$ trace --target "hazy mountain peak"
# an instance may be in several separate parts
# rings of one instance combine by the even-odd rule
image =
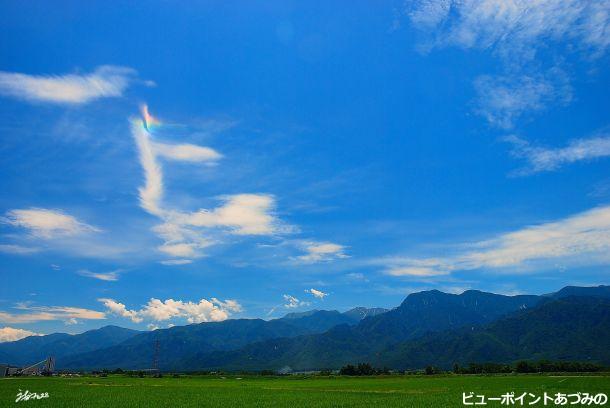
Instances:
[[[317,309],[301,312],[294,312],[288,313],[281,318],[282,319],[297,319],[310,316],[319,312],[321,311]]]
[[[610,286],[606,285],[599,285],[597,286],[582,287],[574,286],[567,286],[563,288],[556,292],[546,295],[555,298],[560,298],[574,296],[584,296],[597,297],[610,298]]]
[[[373,308],[359,307],[355,307],[343,313],[345,315],[358,321],[372,316],[376,316],[380,314],[384,313],[388,311],[388,309],[382,308]]]

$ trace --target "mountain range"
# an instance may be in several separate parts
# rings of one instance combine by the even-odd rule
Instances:
[[[373,309],[355,308],[343,313],[336,311],[315,310],[301,313],[291,313],[281,318],[268,321],[257,319],[238,319],[187,325],[144,332],[112,326],[107,326],[75,335],[57,333],[41,336],[31,336],[14,342],[0,343],[0,362],[8,362],[14,365],[26,365],[40,361],[51,355],[57,359],[57,367],[81,366],[86,367],[103,367],[110,366],[131,369],[150,367],[156,342],[159,342],[159,353],[163,366],[175,366],[180,360],[182,365],[188,366],[189,356],[196,353],[240,348],[250,343],[272,338],[296,336],[306,334],[320,333],[340,324],[352,325],[358,323],[362,317],[382,313],[385,309],[377,308]]]
[[[539,296],[533,295],[508,296],[472,290],[456,295],[433,290],[410,294],[398,307],[391,310],[358,308],[345,312],[318,310],[289,314],[281,318],[267,321],[259,319],[238,319],[181,326],[147,332],[141,332],[110,326],[76,335],[58,334],[26,338],[15,342],[0,344],[0,358],[12,364],[25,364],[38,361],[49,355],[55,355],[59,369],[136,369],[149,368],[155,353],[161,370],[277,370],[288,367],[294,370],[334,369],[349,363],[365,362],[396,369],[414,369],[432,365],[448,369],[453,363],[486,362],[510,363],[520,359],[538,359],[577,360],[610,364],[610,286],[592,287],[567,287],[557,292]]]
[[[14,365],[22,365],[33,364],[45,359],[49,356],[53,356],[60,361],[66,356],[72,354],[84,353],[105,347],[118,344],[142,332],[125,328],[114,326],[106,326],[99,329],[92,330],[79,334],[73,335],[65,333],[56,333],[40,336],[30,336],[20,340],[12,342],[0,343],[0,361],[4,362],[8,362]]]

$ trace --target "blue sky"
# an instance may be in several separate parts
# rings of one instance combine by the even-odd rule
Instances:
[[[0,2],[0,169],[2,194],[0,198],[0,341],[31,333],[78,332],[108,324],[144,329],[238,317],[276,318],[288,312],[316,308],[344,310],[356,306],[396,306],[410,292],[434,288],[456,293],[472,288],[509,294],[550,292],[567,285],[608,284],[610,237],[610,105],[608,60],[610,3],[578,1],[511,2],[488,0],[481,1],[295,2],[209,2],[187,5],[163,1],[142,5],[96,2]]]

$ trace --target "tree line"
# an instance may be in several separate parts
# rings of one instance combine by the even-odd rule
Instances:
[[[421,370],[391,370],[387,367],[375,368],[369,363],[348,364],[342,367],[338,371],[332,370],[324,370],[316,372],[310,372],[309,375],[329,376],[335,374],[349,376],[367,376],[397,374],[423,374],[427,375],[442,374],[486,374],[519,373],[588,372],[610,372],[610,367],[590,362],[540,360],[536,361],[522,360],[512,364],[490,363],[471,363],[464,365],[454,364],[451,370],[446,370],[430,365]],[[94,375],[106,376],[110,374],[120,374],[133,377],[156,376],[161,376],[161,372],[153,370],[123,370],[118,368],[113,370],[104,370],[90,372]],[[290,373],[279,373],[273,370],[265,370],[254,372],[243,371],[235,372],[213,371],[195,371],[181,373],[190,375],[230,375],[234,374],[271,376],[292,374]],[[174,373],[177,377],[180,373]]]
[[[475,374],[498,373],[509,373],[513,372],[520,373],[541,373],[564,372],[595,372],[608,371],[609,368],[602,365],[590,362],[566,361],[559,361],[541,360],[537,361],[521,360],[511,365],[507,364],[487,363],[480,364],[476,363],[471,363],[466,366],[460,366],[454,363],[453,372],[459,374]]]
[[[610,368],[599,364],[590,362],[560,361],[554,361],[546,360],[532,361],[522,360],[511,364],[489,363],[471,363],[464,365],[454,364],[452,370],[448,371],[429,365],[423,370],[401,371],[397,373],[406,374],[424,374],[428,375],[453,373],[456,374],[486,374],[509,373],[541,373],[564,372],[597,372],[610,371]],[[342,367],[339,371],[338,375],[355,376],[366,376],[395,373],[387,368],[377,369],[368,363],[360,363],[356,365],[349,364]]]

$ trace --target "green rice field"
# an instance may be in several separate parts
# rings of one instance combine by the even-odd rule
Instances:
[[[441,376],[426,376],[336,377],[289,376],[285,377],[192,376],[153,378],[136,378],[111,375],[107,377],[17,377],[0,379],[0,406],[73,407],[240,407],[248,406],[273,407],[462,407],[462,392],[469,392],[490,397],[497,397],[505,393],[514,391],[517,396],[525,392],[538,395],[547,394],[583,392],[610,395],[610,375],[526,375],[482,376],[457,375]],[[39,393],[48,393],[48,398],[15,402],[19,390]],[[495,401],[489,401],[487,406],[507,406]],[[533,406],[545,406],[541,402]]]

